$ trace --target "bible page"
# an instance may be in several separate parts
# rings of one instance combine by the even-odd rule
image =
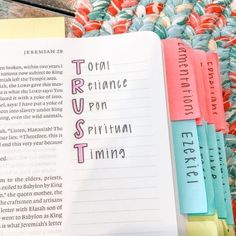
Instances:
[[[93,236],[177,236],[178,233],[172,164],[166,95],[163,68],[161,42],[155,34],[146,32],[94,38],[74,39],[21,40],[0,42],[0,198],[0,235],[48,235]]]

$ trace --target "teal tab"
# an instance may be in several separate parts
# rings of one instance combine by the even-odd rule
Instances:
[[[199,145],[196,125],[195,120],[187,120],[183,121],[176,121],[172,122],[173,141],[175,158],[176,165],[177,179],[179,195],[180,207],[180,211],[182,214],[186,214],[207,213],[207,206],[206,191],[205,186],[202,166]]]
[[[227,212],[227,216],[226,220],[227,224],[232,225],[234,224],[233,214],[232,210],[231,199],[230,191],[228,181],[228,172],[227,168],[226,157],[224,141],[224,137],[222,132],[216,132],[217,142],[218,147],[218,151],[220,163],[222,178],[224,193],[224,197],[226,210]]]
[[[203,169],[204,178],[206,191],[207,199],[207,204],[208,208],[207,215],[214,215],[215,211],[214,192],[213,184],[212,179],[211,172],[211,168],[209,156],[209,152],[208,148],[206,130],[205,125],[199,125],[201,126],[197,126],[197,130],[199,143],[201,157]]]
[[[212,124],[208,125],[207,126],[207,139],[209,150],[209,155],[211,167],[211,171],[213,183],[215,200],[215,205],[219,218],[221,218],[226,219],[227,217],[226,206],[225,208],[224,194],[222,178],[220,167],[220,162],[218,152],[218,148],[217,144],[215,126]]]

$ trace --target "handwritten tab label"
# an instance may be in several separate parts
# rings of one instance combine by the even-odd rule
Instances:
[[[200,113],[198,99],[196,84],[194,73],[193,66],[191,62],[191,49],[186,46],[181,40],[177,39],[167,39],[163,41],[164,49],[165,61],[167,82],[169,103],[170,113],[171,120],[178,120],[195,119],[200,117]]]
[[[206,192],[204,180],[203,171],[200,152],[196,125],[194,120],[188,120],[186,121],[178,121],[172,122],[173,140],[174,150],[176,165],[178,187],[179,193],[180,205],[180,209],[181,213],[186,214],[203,213],[207,213],[207,205]]]
[[[214,53],[207,53],[207,58],[208,78],[208,85],[210,89],[211,104],[210,109],[212,115],[214,119],[215,126],[218,131],[223,130],[225,130],[226,126],[226,122],[225,119],[223,102],[222,91],[220,80],[218,54]]]
[[[211,168],[210,164],[208,148],[206,132],[205,125],[199,125],[201,126],[197,126],[197,130],[199,143],[200,150],[202,163],[203,169],[204,179],[206,188],[207,200],[208,210],[207,214],[212,215],[215,213],[214,193],[214,191],[211,173]]]
[[[29,38],[27,39],[40,38],[64,38],[65,36],[65,21],[64,17],[41,17],[39,18],[32,18],[10,19],[1,19],[0,24],[0,38],[3,39],[22,39]],[[11,30],[13,29],[18,29],[16,30]]]
[[[207,125],[207,139],[209,150],[209,155],[211,167],[211,171],[215,196],[215,205],[219,218],[226,218],[227,216],[226,208],[225,207],[224,194],[222,178],[220,167],[220,162],[219,158],[217,142],[216,137],[215,126],[213,125]]]
[[[232,210],[231,199],[230,191],[228,181],[228,172],[227,168],[226,157],[224,141],[223,133],[221,132],[216,132],[217,141],[219,158],[220,162],[220,166],[221,170],[222,178],[224,193],[224,197],[227,214],[227,216],[226,220],[229,225],[233,225],[234,223]]]

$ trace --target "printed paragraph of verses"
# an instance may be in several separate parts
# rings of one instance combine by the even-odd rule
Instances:
[[[63,91],[62,87],[62,83],[58,82],[58,78],[63,77],[62,65],[27,65],[23,66],[4,66],[0,67],[0,120],[9,120],[14,121],[34,119],[58,118],[62,117],[63,106],[62,95]]]
[[[0,228],[25,228],[40,227],[61,226],[62,222],[62,176],[46,176],[42,177],[32,176],[21,178],[20,177],[12,178],[0,179],[0,222]]]

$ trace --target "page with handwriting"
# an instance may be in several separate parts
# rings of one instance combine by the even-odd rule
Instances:
[[[59,235],[82,236],[154,236],[178,236],[178,231],[174,188],[175,178],[173,174],[164,77],[162,60],[161,41],[152,33],[138,33],[134,34],[97,38],[80,39],[18,40],[13,42],[0,41],[0,49],[2,53],[0,57],[0,207],[1,216],[0,231],[2,235]]]

